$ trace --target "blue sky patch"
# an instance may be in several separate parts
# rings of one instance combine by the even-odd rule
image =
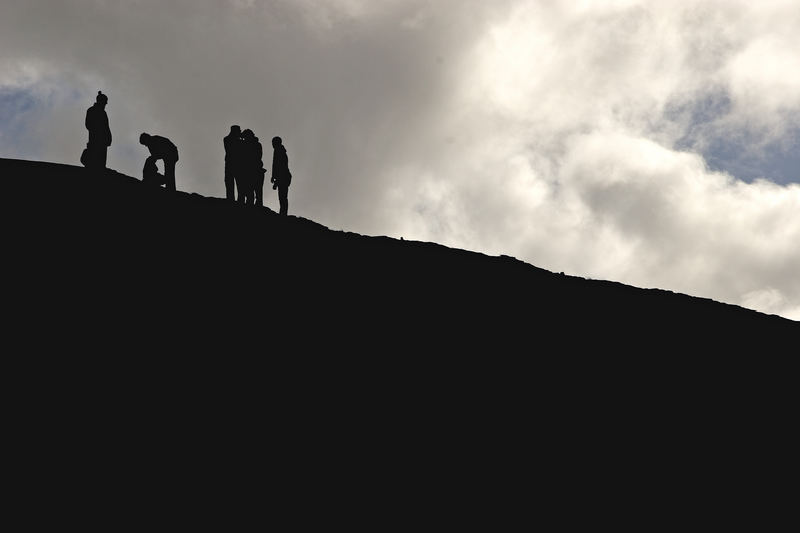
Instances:
[[[670,120],[685,120],[690,125],[685,135],[678,140],[675,147],[680,150],[688,150],[701,154],[711,170],[726,172],[737,178],[747,182],[760,178],[764,178],[779,184],[800,183],[800,128],[789,129],[779,140],[765,142],[758,134],[748,131],[732,131],[723,129],[715,123],[730,113],[733,106],[728,95],[723,91],[715,91],[692,103],[669,107],[664,117]]]
[[[749,182],[758,178],[765,178],[780,184],[800,183],[800,129],[795,129],[790,132],[779,142],[770,143],[754,149],[755,140],[746,137],[736,138],[715,138],[706,149],[702,152],[711,170],[725,171],[740,179]]]
[[[9,87],[0,87],[0,137],[3,153],[13,153],[17,157],[35,157],[41,145],[40,141],[31,134],[30,129],[31,123],[37,121],[47,104],[41,100],[31,88]]]

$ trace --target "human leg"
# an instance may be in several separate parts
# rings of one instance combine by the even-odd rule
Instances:
[[[226,194],[226,199],[231,201],[235,200],[235,181],[233,173],[233,169],[227,163],[225,166],[225,174],[224,179]]]
[[[235,182],[237,190],[238,195],[237,196],[237,203],[244,203],[245,200],[246,190],[245,180],[243,175],[240,171],[235,174]]]
[[[253,205],[254,201],[254,181],[251,173],[248,172],[246,180],[246,192],[245,203],[248,205]]]
[[[164,159],[165,173],[166,188],[169,190],[174,191],[176,190],[175,171],[176,160],[172,159]]]
[[[278,189],[280,206],[280,215],[288,215],[288,185],[279,185]]]
[[[259,175],[255,179],[254,195],[255,199],[255,204],[259,206],[263,206],[263,192],[264,174],[259,171]]]
[[[101,162],[100,153],[100,149],[95,143],[87,143],[85,163],[86,168],[96,170],[100,168]]]

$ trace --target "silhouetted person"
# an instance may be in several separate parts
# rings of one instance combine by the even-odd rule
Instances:
[[[166,188],[172,191],[176,191],[175,174],[175,165],[179,158],[177,147],[168,139],[164,137],[156,135],[150,135],[143,132],[140,136],[140,144],[145,145],[149,150],[151,155],[154,159],[153,162],[158,159],[163,160],[165,169],[164,177]]]
[[[241,131],[239,125],[232,125],[229,134],[223,138],[225,152],[225,171],[224,180],[226,192],[226,198],[229,200],[235,200],[235,185],[237,182],[237,176],[240,171],[242,146]],[[243,193],[239,188],[239,196],[242,197]]]
[[[235,175],[235,181],[238,192],[237,203],[250,205],[254,203],[254,193],[252,179],[252,173],[248,167],[250,166],[250,157],[247,137],[249,130],[247,129],[242,132],[240,141],[239,150],[234,165],[237,171]]]
[[[274,149],[271,180],[273,184],[273,189],[277,189],[279,198],[281,215],[287,215],[288,211],[288,190],[291,183],[292,176],[288,166],[288,155],[280,137],[277,136],[272,139],[272,144]]]
[[[107,96],[100,91],[98,91],[95,104],[88,108],[86,114],[85,125],[89,133],[89,137],[86,149],[82,155],[81,162],[88,168],[98,170],[106,169],[107,153],[107,148],[112,144],[112,136],[109,125],[108,117],[105,110],[108,100]]]
[[[156,186],[162,185],[166,183],[165,176],[159,173],[156,163],[157,159],[153,156],[149,156],[146,160],[143,169],[143,182],[149,184]]]
[[[250,204],[263,205],[263,186],[265,170],[263,167],[263,148],[258,138],[249,128],[242,132],[242,172],[246,175],[251,191],[251,195],[246,203]]]
[[[255,181],[254,185],[255,193],[255,201],[257,206],[263,206],[263,187],[265,178],[266,170],[263,163],[263,147],[258,138],[259,137],[254,137],[255,147],[254,149],[256,158],[255,161],[255,173],[254,177]]]

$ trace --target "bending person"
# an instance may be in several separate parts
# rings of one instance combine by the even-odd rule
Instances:
[[[159,186],[165,184],[164,175],[159,173],[156,163],[156,158],[153,156],[149,156],[146,160],[143,169],[143,183]]]
[[[164,137],[156,135],[150,135],[143,132],[140,136],[140,144],[145,145],[149,150],[151,155],[155,160],[160,159],[164,161],[164,177],[166,188],[172,191],[176,191],[175,172],[175,165],[179,158],[177,147],[168,139]]]

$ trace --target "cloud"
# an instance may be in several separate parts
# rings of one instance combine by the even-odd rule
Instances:
[[[783,186],[755,177],[771,177],[763,171],[785,169],[781,182],[791,182],[791,150],[796,152],[797,100],[791,90],[794,73],[780,84],[769,84],[740,66],[753,52],[753,43],[768,38],[773,50],[793,51],[796,40],[783,23],[775,33],[764,20],[798,17],[789,2],[775,3],[767,7],[731,2],[676,2],[663,6],[636,2],[520,3],[504,19],[491,27],[475,46],[475,68],[465,79],[444,124],[436,125],[441,137],[462,142],[438,143],[443,149],[434,174],[446,182],[447,200],[443,202],[442,187],[416,188],[394,196],[406,204],[399,212],[423,205],[419,220],[409,222],[406,231],[472,248],[516,255],[546,268],[713,297],[795,317],[800,291],[795,273],[800,265],[800,190],[796,183]],[[741,169],[747,153],[751,164],[747,183],[722,170]],[[725,155],[718,147],[732,139],[744,149]],[[756,299],[751,296],[767,289],[781,299]],[[775,52],[770,61],[779,62],[787,55]],[[431,219],[428,212],[456,214]],[[441,233],[447,227],[455,227],[449,238]],[[752,101],[759,92],[763,98],[758,106]],[[707,163],[712,155],[717,164],[714,170]],[[759,91],[741,90],[750,84]],[[408,172],[425,175],[424,168]]]
[[[172,137],[182,153],[177,172],[178,188],[222,196],[223,137],[232,123],[252,128],[265,144],[276,133],[285,139],[295,179],[290,196],[291,210],[335,228],[429,240],[490,253],[506,253],[551,270],[688,292],[798,318],[800,209],[799,175],[792,173],[800,123],[800,83],[798,62],[800,15],[794,1],[682,0],[666,3],[638,1],[539,1],[415,0],[129,1],[66,0],[57,3],[32,0],[4,2],[0,9],[0,86],[2,155],[75,162],[85,141],[83,114],[99,88],[110,95],[109,114],[115,141],[109,153],[109,165],[138,177],[144,155],[136,139],[142,130]]]

